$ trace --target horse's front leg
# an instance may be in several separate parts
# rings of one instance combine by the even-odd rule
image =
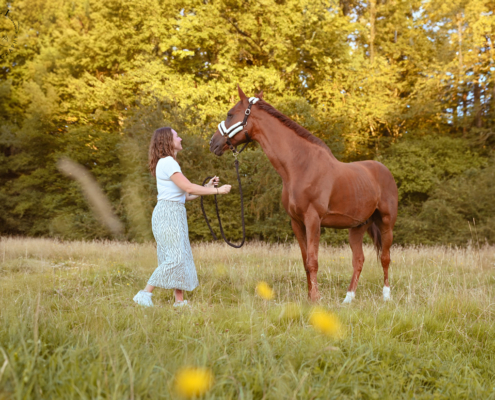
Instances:
[[[305,225],[301,222],[291,218],[291,225],[294,233],[299,244],[303,261],[304,268],[306,272],[308,281],[308,286],[310,286],[310,282],[309,275],[307,267],[307,244],[306,229]]]
[[[318,258],[321,223],[321,219],[315,210],[305,215],[304,222],[306,228],[307,248],[307,254],[305,267],[308,280],[308,295],[310,300],[314,302],[320,299],[317,280],[318,264]]]

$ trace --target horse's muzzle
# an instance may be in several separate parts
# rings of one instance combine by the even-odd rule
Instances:
[[[212,149],[211,147],[210,149],[214,154],[218,156],[222,156],[224,152],[224,147],[226,146],[217,145]]]
[[[215,134],[210,141],[210,152],[214,153],[215,155],[219,156],[223,155],[224,151],[225,151],[226,143],[222,143],[224,138],[222,136],[216,137],[215,138]]]

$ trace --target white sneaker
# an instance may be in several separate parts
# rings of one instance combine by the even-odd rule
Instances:
[[[142,290],[140,290],[134,297],[133,299],[137,304],[148,307],[153,307],[153,304],[151,299],[152,293]]]
[[[175,302],[173,305],[174,307],[178,307],[187,306],[187,300],[184,300],[180,302]]]

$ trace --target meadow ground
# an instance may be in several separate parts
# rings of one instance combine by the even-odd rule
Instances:
[[[343,335],[339,338],[331,338],[315,331],[308,318],[312,306],[307,302],[306,280],[298,247],[294,244],[276,245],[249,243],[239,251],[222,244],[197,244],[192,246],[201,286],[185,296],[193,306],[185,309],[172,308],[172,290],[156,290],[153,299],[156,307],[146,309],[134,304],[132,298],[145,284],[156,265],[155,245],[112,242],[59,242],[54,240],[3,238],[0,244],[0,399],[175,399],[174,382],[176,372],[183,366],[205,366],[213,372],[215,382],[205,399],[333,399],[354,398],[373,399],[424,398],[453,399],[495,399],[495,248],[393,247],[391,270],[392,302],[382,302],[382,271],[371,246],[365,249],[366,260],[354,303],[342,305],[352,272],[350,248],[321,247],[319,279],[322,298],[320,306],[336,314],[342,323]],[[275,291],[274,299],[266,302],[255,294],[258,281],[266,281]],[[303,312],[290,315],[284,311],[288,302],[299,304]]]

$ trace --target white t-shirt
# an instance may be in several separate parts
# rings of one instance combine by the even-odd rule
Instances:
[[[181,189],[171,180],[171,176],[176,172],[181,172],[179,164],[170,156],[159,159],[156,168],[156,175],[158,195],[157,200],[164,200],[175,201],[185,203],[186,192]]]

